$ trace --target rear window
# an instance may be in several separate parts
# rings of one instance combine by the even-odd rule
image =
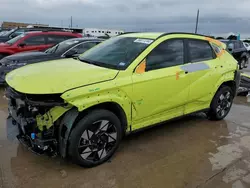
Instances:
[[[214,44],[211,44],[212,47],[215,53],[218,54],[222,51],[222,48]]]
[[[207,41],[199,40],[190,40],[188,41],[189,49],[189,57],[192,63],[193,62],[205,61],[207,60],[214,59],[214,54],[212,49],[210,45]]]

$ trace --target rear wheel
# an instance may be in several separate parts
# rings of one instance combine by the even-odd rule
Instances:
[[[75,128],[73,129],[69,139],[69,156],[71,157],[73,162],[79,165],[86,167],[91,167],[96,166],[103,163],[109,159],[115,152],[119,145],[122,135],[122,131],[121,124],[117,116],[111,112],[107,110],[94,110],[84,117],[77,123]]]
[[[208,115],[209,119],[214,120],[221,120],[225,118],[229,112],[231,108],[234,96],[231,88],[227,86],[222,86],[217,92],[214,97],[212,101]]]

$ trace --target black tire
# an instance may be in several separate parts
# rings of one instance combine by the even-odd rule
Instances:
[[[74,163],[84,167],[93,167],[101,164],[110,159],[117,149],[120,143],[122,136],[122,130],[121,123],[117,116],[113,113],[107,110],[101,109],[97,110],[93,110],[77,122],[70,135],[69,142],[69,147],[68,149],[69,155]]]
[[[229,112],[231,108],[233,102],[234,96],[234,94],[231,88],[227,86],[222,86],[217,92],[214,97],[210,106],[210,109],[207,115],[210,120],[221,120],[225,118]],[[222,97],[223,95],[224,97],[224,98]],[[229,93],[230,95],[227,94]]]

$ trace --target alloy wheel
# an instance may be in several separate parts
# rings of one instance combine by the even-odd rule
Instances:
[[[218,105],[216,109],[217,114],[221,117],[225,116],[229,111],[232,104],[232,97],[230,92],[229,91],[225,91],[227,92],[221,94],[218,100]]]
[[[97,162],[105,158],[112,150],[115,146],[117,141],[117,132],[116,128],[110,121],[106,120],[100,120],[95,122],[84,131],[81,137],[79,142],[78,149],[79,154],[82,158],[83,159],[92,162]]]

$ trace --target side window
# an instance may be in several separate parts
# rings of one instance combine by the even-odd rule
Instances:
[[[174,66],[180,65],[184,63],[184,43],[182,39],[172,39],[174,40],[169,40],[165,41],[160,44],[147,56],[146,61],[146,71],[147,71],[164,68]]]
[[[235,44],[232,42],[228,42],[227,44],[227,48],[234,49],[235,49]]]
[[[31,36],[24,40],[24,43],[27,45],[31,45],[29,46],[36,45],[44,45],[45,43],[45,39],[43,35],[39,35],[35,36]]]
[[[77,52],[77,54],[85,53],[84,52],[98,44],[100,43],[98,42],[87,42],[80,44],[71,50],[73,50]]]
[[[56,44],[61,42],[67,39],[70,39],[66,37],[67,36],[59,35],[48,35],[48,44]]]
[[[206,60],[214,59],[214,57],[215,57],[212,49],[210,45],[207,41],[199,40],[189,40],[188,43],[189,47],[189,51],[190,61],[193,62],[205,61]]]

